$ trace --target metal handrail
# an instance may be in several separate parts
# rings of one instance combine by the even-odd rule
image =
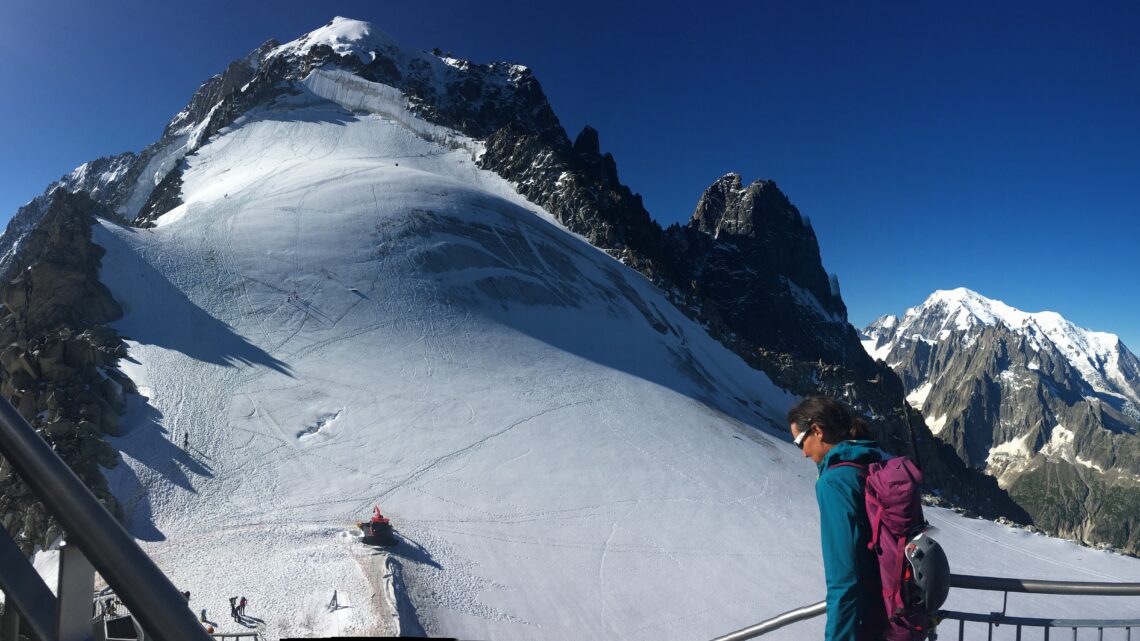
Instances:
[[[1002,625],[1014,627],[1017,639],[1021,639],[1022,627],[1044,628],[1045,640],[1049,640],[1049,631],[1054,628],[1072,628],[1074,640],[1078,629],[1098,628],[1102,639],[1104,628],[1125,628],[1130,639],[1132,628],[1140,626],[1140,619],[1056,619],[1008,616],[1005,611],[1009,593],[1047,594],[1097,596],[1140,596],[1140,583],[1122,583],[1055,581],[990,577],[966,575],[951,575],[951,586],[959,588],[1003,592],[1002,611],[985,614],[942,610],[934,615],[941,620],[958,620],[958,641],[965,639],[965,622],[982,623],[988,627],[991,639],[994,626]]]
[[[756,637],[786,626],[792,623],[816,617],[826,612],[826,602],[821,602],[789,611],[757,624],[717,638],[712,641],[742,641]]]
[[[187,605],[185,598],[74,473],[16,410],[4,399],[0,398],[0,453],[64,528],[69,543],[77,546],[142,625],[147,634],[158,641],[212,641]]]
[[[1116,596],[1140,596],[1140,583],[1121,583],[1057,581],[950,574],[950,584],[952,588],[1039,594]],[[1008,617],[1001,613],[993,613],[984,615],[941,610],[940,615],[945,618],[986,623],[998,622],[1012,625],[1066,627],[1140,627],[1140,621],[1122,620],[1060,620]],[[796,622],[812,618],[826,613],[826,602],[820,602],[789,611],[746,628],[716,638],[711,641],[743,641],[754,638]]]
[[[1140,619],[1054,619],[1030,617],[1016,617],[1000,615],[1000,613],[986,614],[951,611],[939,611],[943,618],[982,623],[999,623],[1003,625],[1035,627],[1081,628],[1100,627],[1110,628],[1131,627],[1140,627]]]
[[[1140,583],[1083,582],[1022,579],[951,574],[951,587],[965,589],[1038,594],[1116,596],[1140,596]]]

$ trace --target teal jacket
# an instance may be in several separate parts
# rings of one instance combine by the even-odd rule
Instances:
[[[871,637],[866,629],[860,632],[860,627],[877,628],[876,615],[882,611],[877,557],[867,547],[872,536],[864,502],[864,477],[858,468],[848,466],[832,467],[836,462],[847,461],[865,465],[890,458],[874,441],[853,440],[837,443],[819,465],[819,477],[815,485],[816,496],[820,512],[822,550],[827,590],[827,619],[825,640],[831,641],[862,641]]]

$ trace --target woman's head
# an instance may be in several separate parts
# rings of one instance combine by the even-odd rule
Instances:
[[[849,409],[843,404],[827,397],[816,396],[806,398],[791,408],[786,416],[795,441],[803,451],[805,456],[811,458],[815,463],[820,463],[832,446],[845,440],[868,438],[869,434],[863,421],[853,417]]]

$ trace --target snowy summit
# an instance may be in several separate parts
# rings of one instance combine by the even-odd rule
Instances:
[[[1106,377],[1118,381],[1126,378],[1117,365],[1121,350],[1127,351],[1117,335],[1080,328],[1054,311],[1027,313],[965,288],[937,290],[920,305],[907,310],[902,319],[892,316],[885,316],[873,323],[863,344],[872,357],[883,358],[893,345],[887,334],[875,330],[890,330],[889,336],[911,335],[927,341],[943,340],[954,331],[968,331],[975,327],[1001,325],[1019,334],[1027,336],[1032,342],[1049,341],[1063,352],[1071,364],[1093,381],[1098,382]],[[911,329],[918,329],[921,323],[921,332],[915,334]]]
[[[400,48],[389,36],[366,22],[346,18],[338,16],[326,25],[275,49],[272,55],[279,55],[288,53],[305,56],[316,46],[327,46],[340,56],[355,55],[364,63],[371,62],[375,57],[373,52],[377,50],[399,50]]]

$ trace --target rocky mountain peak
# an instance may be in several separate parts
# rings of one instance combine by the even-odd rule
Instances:
[[[597,130],[586,124],[574,141],[573,148],[574,152],[579,155],[596,155],[600,154],[600,147],[599,136]]]
[[[379,50],[399,50],[400,46],[388,35],[367,22],[336,16],[328,23],[280,47],[272,53],[276,55],[287,52],[305,56],[315,47],[322,46],[330,47],[338,56],[356,55],[366,64],[373,59],[372,52]]]
[[[729,173],[718,179],[706,189],[698,202],[689,224],[703,232],[714,236],[718,235],[720,223],[731,206],[734,200],[734,195],[739,193],[741,186],[741,176],[736,173]]]
[[[926,317],[937,316],[960,330],[973,326],[1002,324],[1012,329],[1022,326],[1031,316],[998,300],[991,299],[965,287],[961,287],[950,290],[938,290],[931,294],[922,305],[908,310],[907,317]]]
[[[973,336],[982,328],[996,327],[1022,338],[1031,352],[1050,351],[1065,359],[1093,389],[1121,394],[1140,408],[1140,362],[1123,344],[1117,335],[1081,328],[1054,311],[1026,312],[965,288],[935,291],[921,305],[908,309],[902,320],[894,326],[884,326],[876,322],[864,329],[864,346],[873,357],[884,358],[898,340],[921,340],[929,343],[963,340],[960,335]]]
[[[869,330],[873,329],[876,330],[888,330],[897,326],[899,322],[899,317],[895,315],[884,315],[872,322],[868,327]]]
[[[741,175],[730,173],[720,178],[707,188],[699,201],[689,224],[714,237],[719,237],[723,234],[734,236],[754,237],[759,233],[791,233],[798,235],[810,230],[797,209],[777,187],[774,181],[758,179],[743,188]],[[813,242],[815,233],[811,233]]]
[[[749,265],[752,271],[782,276],[767,287],[786,291],[789,297],[827,322],[846,323],[846,310],[835,285],[824,270],[815,233],[805,222],[799,211],[779,189],[774,181],[757,179],[745,187],[739,174],[729,172],[705,189],[686,228],[704,235],[732,250],[736,262]]]
[[[1043,529],[1089,542],[1109,543],[1137,551],[1136,520],[1102,508],[1109,495],[1114,503],[1131,505],[1140,502],[1140,370],[1140,362],[1111,334],[1082,329],[1055,312],[1028,313],[964,288],[936,291],[921,304],[908,310],[902,319],[884,316],[863,330],[863,346],[870,355],[887,363],[903,380],[911,406],[922,411],[929,429],[956,452],[965,464],[994,476]]]
[[[533,73],[523,65],[501,62],[479,64],[445,55],[424,52],[401,46],[389,36],[366,22],[337,17],[327,24],[283,45],[271,39],[201,85],[184,109],[169,122],[161,138],[130,161],[130,166],[115,175],[113,197],[96,200],[138,226],[147,226],[164,213],[180,204],[182,159],[202,146],[214,135],[254,108],[271,107],[279,100],[305,93],[305,81],[315,72],[352,74],[363,80],[396,89],[406,97],[408,110],[423,119],[481,141],[506,127],[519,134],[538,136],[542,144],[569,152],[571,146]],[[17,213],[22,228],[27,228],[42,216],[42,206]],[[616,176],[616,168],[611,161],[594,163],[606,174]],[[0,243],[0,256],[11,252]]]
[[[396,88],[406,95],[413,111],[425,120],[451,128],[476,139],[482,139],[508,125],[530,133],[542,133],[568,148],[569,143],[532,72],[525,66],[507,62],[477,63],[442,53],[419,51],[402,45],[369,23],[338,17],[322,27],[265,53],[264,64],[277,82],[299,82],[315,69],[347,71],[369,81]]]

